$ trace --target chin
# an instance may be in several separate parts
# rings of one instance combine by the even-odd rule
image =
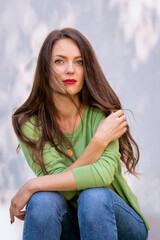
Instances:
[[[73,97],[74,96],[75,96],[79,95],[80,91],[81,93],[82,87],[80,88],[70,87],[65,87],[67,88],[63,91],[64,90],[53,90],[54,94],[63,95],[63,96],[67,96],[67,94],[68,94]]]
[[[68,88],[66,89],[68,94],[72,96],[77,95],[79,94],[82,89],[83,88],[78,89],[74,89]]]
[[[68,91],[68,94],[73,97],[74,96],[76,96],[80,93],[78,92]]]

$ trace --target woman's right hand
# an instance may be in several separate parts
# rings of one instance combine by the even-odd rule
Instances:
[[[126,120],[126,116],[124,115],[123,110],[117,110],[116,112],[112,112],[108,117],[101,122],[94,135],[94,139],[95,138],[103,144],[107,145],[106,146],[111,142],[121,137],[127,130],[127,126],[128,124]]]

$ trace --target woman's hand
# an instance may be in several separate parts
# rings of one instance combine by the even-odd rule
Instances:
[[[95,134],[94,135],[95,138],[102,143],[106,145],[107,145],[111,142],[121,137],[127,130],[127,125],[128,125],[126,120],[126,116],[124,115],[123,110],[117,110],[116,112],[112,112],[107,118],[103,120],[97,129]]]
[[[14,216],[15,217],[19,218],[20,220],[24,220],[25,216],[25,211],[22,211],[22,210],[27,203],[34,192],[32,189],[32,179],[28,181],[20,188],[20,189],[12,199],[11,201],[10,210],[9,208],[10,214],[10,219],[12,224],[15,220]]]

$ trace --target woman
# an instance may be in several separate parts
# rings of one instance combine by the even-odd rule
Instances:
[[[12,118],[14,129],[28,164],[38,177],[28,180],[11,200],[10,213],[11,222],[14,222],[14,216],[24,221],[23,239],[48,239],[80,239],[84,240],[123,239],[147,239],[149,227],[139,208],[136,197],[131,191],[121,173],[120,159],[131,174],[136,175],[135,168],[139,159],[139,148],[131,136],[128,125],[119,100],[107,81],[99,65],[93,50],[87,39],[77,30],[70,28],[65,28],[50,33],[44,42],[40,51],[32,89],[29,97],[23,105],[15,111]],[[26,212],[22,210],[27,203]],[[137,156],[132,150],[136,150]]]

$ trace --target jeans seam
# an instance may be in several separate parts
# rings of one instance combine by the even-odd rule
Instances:
[[[138,219],[137,217],[132,214],[129,210],[124,207],[124,206],[117,202],[114,202],[113,205],[117,204],[118,205],[121,207],[131,215],[137,220],[141,223],[144,223],[143,220]]]
[[[118,240],[117,224],[115,212],[113,208],[114,208],[114,203],[112,198],[112,207],[110,208],[113,213],[115,223],[114,228],[115,234]],[[116,202],[115,201],[115,203],[116,203]]]
[[[27,239],[26,238],[26,231],[25,231],[27,223],[28,222],[24,220],[25,222],[25,228],[24,227],[23,230],[23,240]],[[28,203],[26,207],[25,217],[26,217],[28,205]]]
[[[69,210],[66,209],[66,210],[62,216],[62,221],[59,222],[62,224],[64,215],[67,214],[69,216],[70,220],[72,223],[74,227],[74,229],[76,229],[75,224],[69,211]],[[80,240],[81,240],[81,234],[80,236]],[[80,230],[79,233],[80,235]]]
[[[62,214],[62,218],[60,222],[62,223],[63,222],[63,218],[66,213],[69,217],[72,223],[74,224],[74,222],[70,213],[69,214],[69,210],[66,209],[63,215]]]
[[[69,214],[70,217],[69,211],[68,213],[67,209],[65,209],[65,210],[61,217],[60,222],[62,223],[63,222],[63,218],[65,214]]]
[[[24,220],[25,222],[25,228],[23,228],[23,240],[27,239],[26,238],[26,233],[25,229],[27,228],[28,223],[29,222]],[[25,216],[26,218],[28,208],[31,207],[29,205],[29,201],[26,205]]]

